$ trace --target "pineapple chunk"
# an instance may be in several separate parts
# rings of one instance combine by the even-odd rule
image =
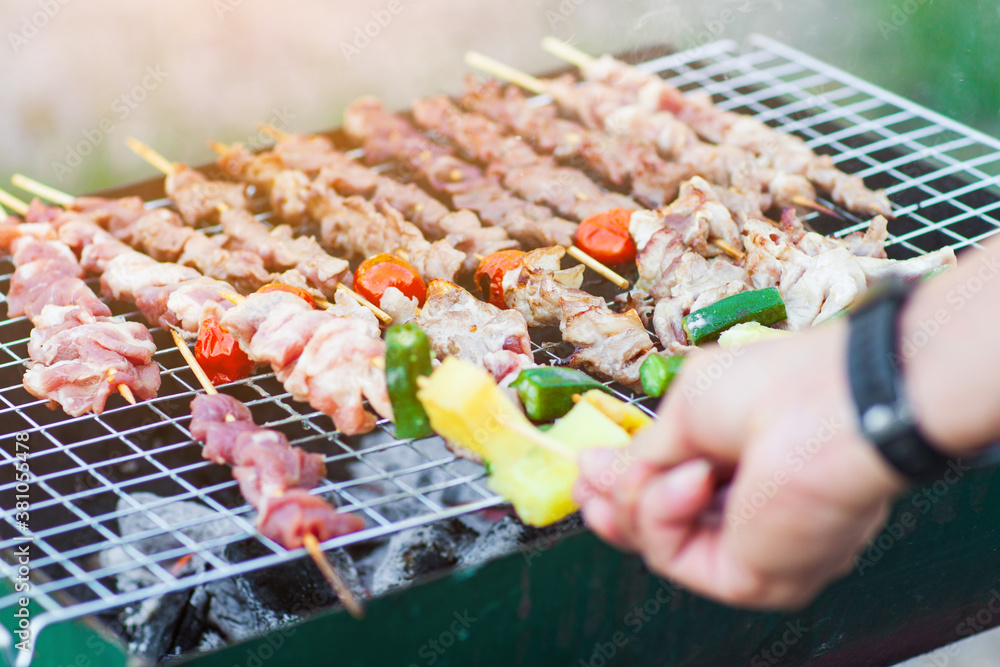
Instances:
[[[530,453],[504,466],[495,466],[488,482],[489,487],[511,501],[517,513],[525,523],[537,526],[549,525],[579,509],[572,498],[572,490],[579,474],[575,461],[570,461],[535,446]],[[575,452],[594,447],[625,447],[630,441],[630,435],[589,402],[580,401],[546,433]]]
[[[544,434],[531,423],[485,371],[469,363],[450,356],[423,382],[417,394],[427,413],[434,430],[452,443],[491,465],[488,486],[511,502],[521,519],[530,525],[543,526],[560,520],[578,509],[572,498],[572,490],[579,473],[576,462],[534,443],[546,439],[560,443],[568,450],[575,453],[594,447],[624,447],[630,442],[632,433],[651,421],[641,411],[597,390],[590,392]],[[536,432],[538,437],[533,442],[530,436]]]
[[[447,357],[422,384],[417,394],[429,417],[432,428],[445,439],[469,453],[478,461],[486,461],[495,466],[528,453],[533,445],[504,424],[514,424],[523,428],[535,428],[525,416],[500,388],[486,371],[473,364],[454,357]]]

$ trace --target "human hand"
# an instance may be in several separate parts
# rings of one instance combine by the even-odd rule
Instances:
[[[640,552],[650,569],[704,595],[739,606],[775,608],[803,606],[830,580],[850,570],[854,555],[885,522],[893,497],[904,488],[904,481],[857,431],[845,364],[846,324],[838,321],[797,337],[755,344],[736,350],[715,349],[691,355],[660,408],[660,419],[639,435],[626,453],[594,449],[581,459],[581,477],[575,495],[592,530],[614,545]],[[731,477],[720,514],[712,509],[718,486]]]

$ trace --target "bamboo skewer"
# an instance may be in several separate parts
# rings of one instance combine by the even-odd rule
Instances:
[[[360,603],[329,560],[325,556],[315,535],[307,532],[303,537],[303,543],[305,548],[321,573],[333,589],[349,614],[356,619],[362,619],[364,615],[364,610]]]
[[[339,575],[334,567],[325,556],[315,535],[308,533],[303,536],[303,543],[305,548],[321,573],[333,589],[349,613],[354,617],[361,619],[364,615],[363,609],[354,594]],[[208,395],[215,395],[219,393],[212,383],[184,340],[175,329],[171,329],[171,334],[178,349]],[[225,421],[235,421],[232,415],[226,414]]]
[[[265,123],[259,123],[257,126],[260,131],[268,137],[277,141],[283,141],[289,139],[291,135],[280,130],[272,125]]]
[[[547,36],[542,39],[541,45],[543,49],[552,55],[573,65],[579,68],[583,68],[592,63],[595,59],[594,57],[553,36]]]
[[[19,187],[35,194],[32,188],[36,186],[40,189],[47,192],[46,198],[51,200],[68,198],[71,202],[73,197],[19,174],[15,174],[11,181]],[[4,190],[0,189],[0,201],[22,216],[26,214],[29,206]],[[122,397],[131,405],[136,405],[137,401],[130,387],[124,384],[118,384],[115,388]],[[113,385],[115,373],[113,369],[108,371],[108,381]],[[0,215],[7,217],[5,212],[0,206]]]
[[[23,216],[27,213],[29,207],[26,203],[18,199],[5,190],[0,189],[0,203],[9,208],[17,214]]]
[[[465,63],[472,67],[494,75],[537,94],[547,93],[544,81],[514,68],[483,54],[471,50],[465,54]]]
[[[614,271],[575,246],[568,246],[566,249],[568,254],[612,283],[623,289],[628,289],[630,285],[629,281],[624,278]]]
[[[164,157],[149,146],[134,137],[128,137],[125,141],[128,147],[148,163],[162,173],[169,176],[175,174],[177,170],[177,165]]]
[[[130,388],[124,384],[119,384],[115,387],[119,393],[129,404],[133,406],[137,404],[136,398]],[[109,383],[114,384],[115,372],[113,369],[108,371],[108,379]]]
[[[33,194],[41,198],[61,206],[69,206],[74,202],[75,197],[44,184],[19,173],[15,173],[11,178],[11,182],[17,187]]]

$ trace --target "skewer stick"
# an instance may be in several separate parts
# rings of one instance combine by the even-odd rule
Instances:
[[[207,140],[206,143],[210,149],[219,155],[225,155],[229,150],[229,146],[221,142],[213,140]]]
[[[124,384],[118,384],[116,388],[118,392],[129,404],[133,406],[137,404],[136,398],[130,388]],[[114,384],[115,373],[115,369],[110,369],[108,372],[108,382]]]
[[[581,68],[586,66],[593,62],[595,58],[563,41],[553,36],[545,36],[541,43],[543,49],[549,53],[569,63]]]
[[[11,194],[1,189],[0,190],[0,203],[1,203],[23,217],[28,211],[28,204],[18,199]]]
[[[353,618],[360,619],[364,618],[364,610],[359,602],[320,548],[318,540],[312,533],[306,533],[303,537],[303,545],[324,577],[334,590],[348,612]]]
[[[176,164],[170,161],[146,144],[133,137],[127,137],[126,142],[127,146],[140,157],[152,166],[166,175],[173,175],[177,169]]]
[[[171,335],[180,353],[194,373],[199,382],[205,390],[206,394],[214,395],[219,393],[189,348],[187,343],[176,329],[171,328]],[[232,421],[231,415],[227,415],[226,420]]]
[[[61,206],[66,206],[70,205],[75,201],[75,197],[44,184],[19,173],[15,173],[11,178],[11,182],[17,187],[43,199]]]
[[[576,259],[622,289],[626,289],[631,285],[628,281],[617,273],[602,263],[598,261],[575,246],[567,246],[567,254]]]
[[[231,303],[238,305],[244,302],[247,297],[239,294],[223,291],[219,291],[219,295]]]
[[[338,283],[337,289],[344,292],[353,298],[361,305],[372,311],[380,321],[387,325],[391,324],[393,320],[391,316],[383,310],[358,293],[352,290],[342,283]]]
[[[541,94],[547,91],[545,83],[541,80],[518,70],[494,59],[474,51],[470,51],[465,54],[465,62],[470,66],[536,93]]]
[[[728,255],[738,260],[743,260],[745,257],[745,252],[741,250],[724,240],[720,239],[717,239],[712,241],[714,245],[722,250]]]
[[[799,206],[820,212],[839,219],[843,219],[838,213],[827,207],[815,201],[799,195],[796,195],[792,197],[791,201],[794,205]]]
[[[284,141],[288,139],[292,136],[267,123],[259,123],[257,126],[260,131],[268,137],[277,141]]]

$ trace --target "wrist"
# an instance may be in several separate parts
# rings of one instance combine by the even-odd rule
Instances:
[[[962,341],[964,328],[948,310],[938,305],[945,301],[934,293],[942,291],[924,288],[917,291],[901,312],[899,345],[902,362],[902,378],[916,418],[926,438],[944,454],[954,457],[972,455],[990,444],[990,415],[983,413],[984,402],[975,393],[976,372],[964,372],[959,363],[962,356],[974,356],[965,351],[973,342],[969,340]]]

